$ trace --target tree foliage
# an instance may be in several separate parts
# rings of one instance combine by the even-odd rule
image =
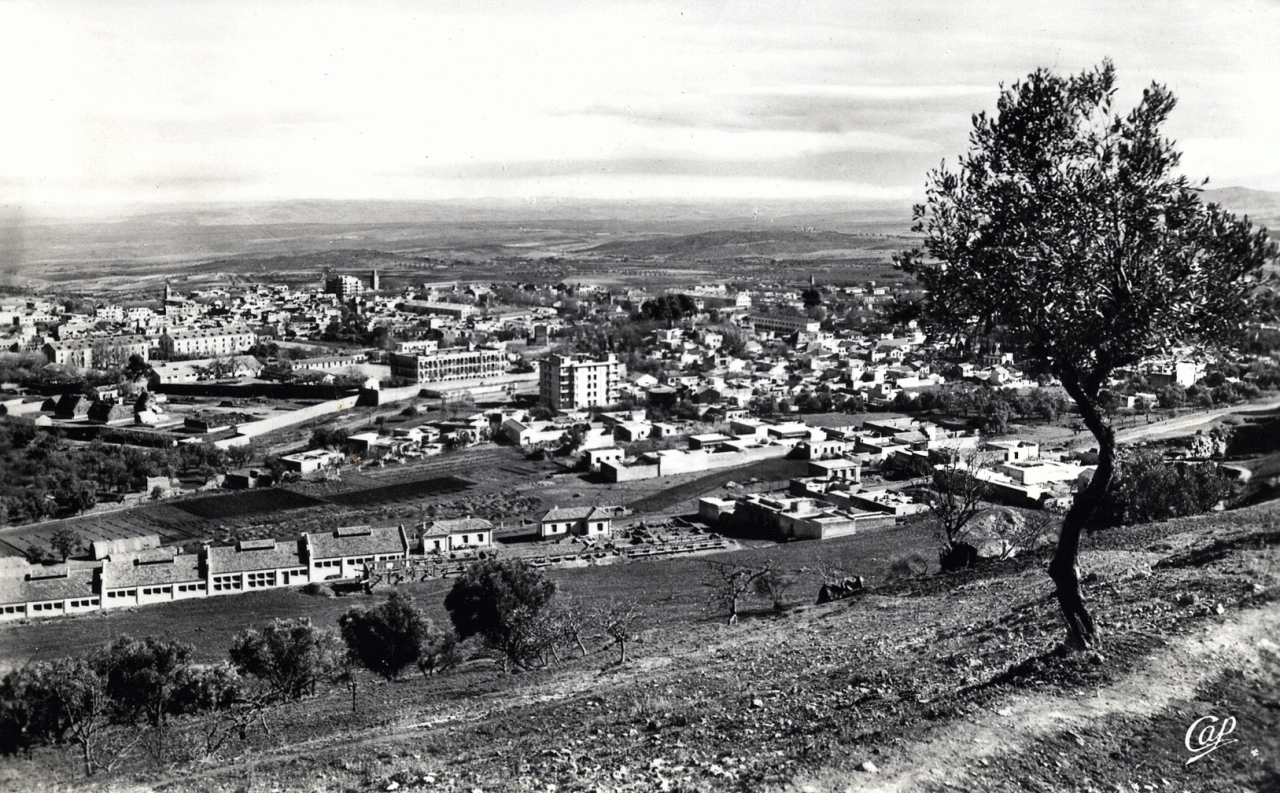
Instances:
[[[549,620],[550,605],[556,591],[555,584],[527,563],[519,560],[484,560],[472,564],[455,582],[444,602],[458,636],[463,639],[473,636],[481,636],[487,645],[503,654],[504,660],[523,667],[545,654],[554,640],[555,631]]]
[[[1097,528],[1147,523],[1203,513],[1210,510],[1230,496],[1231,488],[1229,481],[1218,466],[1212,463],[1167,463],[1155,451],[1140,451],[1120,455],[1112,485],[1103,504],[1093,516],[1093,525]]]
[[[275,698],[282,700],[296,700],[315,692],[317,684],[333,678],[342,666],[345,648],[334,631],[321,629],[311,623],[309,618],[291,619],[276,619],[259,629],[246,629],[235,636],[229,650],[230,660],[239,672],[262,680],[267,683]]]
[[[927,288],[923,316],[935,332],[961,343],[1000,329],[1027,365],[1055,375],[1080,409],[1085,424],[1100,442],[1098,473],[1065,518],[1051,572],[1073,646],[1089,645],[1097,631],[1080,595],[1076,565],[1080,532],[1108,490],[1114,468],[1115,438],[1100,403],[1100,391],[1115,368],[1137,365],[1143,358],[1179,343],[1206,344],[1230,340],[1249,316],[1262,265],[1276,254],[1265,232],[1212,204],[1203,204],[1196,189],[1176,171],[1180,155],[1160,131],[1176,102],[1166,87],[1154,83],[1127,115],[1114,108],[1115,72],[1110,61],[1078,75],[1062,76],[1043,68],[1001,91],[995,115],[974,115],[969,151],[952,171],[944,165],[928,174],[925,203],[914,208],[915,230],[923,235],[922,246],[899,255],[896,262]]]
[[[354,658],[364,667],[389,680],[397,679],[404,670],[418,661],[424,648],[434,633],[431,623],[409,596],[396,590],[385,603],[370,609],[352,608],[339,619],[341,637]]]

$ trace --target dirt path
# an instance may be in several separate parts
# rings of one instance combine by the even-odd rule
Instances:
[[[1197,688],[1229,668],[1241,670],[1248,676],[1265,672],[1265,666],[1280,661],[1280,649],[1274,642],[1280,635],[1280,604],[1273,602],[1262,608],[1239,613],[1232,618],[1176,640],[1149,658],[1143,666],[1115,683],[1075,698],[1045,694],[1020,694],[1004,701],[994,713],[989,711],[946,724],[936,735],[898,747],[875,761],[877,772],[827,772],[796,782],[787,790],[811,793],[830,791],[915,791],[925,789],[982,789],[971,777],[970,770],[985,767],[991,759],[1020,752],[1039,739],[1067,730],[1086,734],[1114,715],[1130,718],[1155,715],[1177,701],[1192,700]],[[1181,741],[1181,734],[1169,737]]]

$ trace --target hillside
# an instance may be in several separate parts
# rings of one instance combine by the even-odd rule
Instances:
[[[955,575],[872,579],[873,589],[857,599],[811,606],[814,568],[878,556],[877,570],[920,539],[889,534],[834,546],[799,543],[735,555],[740,562],[762,554],[810,570],[786,612],[756,611],[732,628],[701,605],[705,595],[692,560],[557,572],[560,588],[590,602],[626,590],[650,608],[650,625],[628,664],[617,666],[615,651],[594,642],[587,658],[565,658],[548,669],[505,677],[489,662],[474,660],[452,675],[363,686],[353,714],[349,693],[340,690],[268,713],[269,731],[256,728],[218,760],[182,764],[161,774],[145,763],[82,787],[94,790],[223,791],[431,791],[1006,790],[1275,790],[1280,781],[1280,547],[1280,510],[1273,505],[1090,536],[1082,557],[1085,587],[1106,636],[1099,653],[1064,656],[1054,651],[1062,631],[1041,556],[1030,556]],[[47,790],[75,777],[75,757],[50,749],[4,764],[0,786],[10,790]],[[1235,718],[1233,742],[1189,765],[1183,737],[1196,718]],[[412,588],[424,606],[439,602],[445,588],[437,583]]]
[[[745,257],[800,257],[809,254],[822,254],[827,258],[839,257],[880,250],[896,250],[902,247],[902,239],[881,234],[853,234],[830,231],[811,231],[780,229],[725,230],[686,235],[652,237],[641,239],[611,241],[586,249],[583,253],[645,259],[721,259]]]
[[[1280,193],[1256,190],[1239,187],[1226,187],[1217,189],[1203,190],[1202,195],[1203,201],[1216,203],[1236,214],[1249,216],[1255,224],[1265,226],[1273,231],[1273,238],[1280,229]]]

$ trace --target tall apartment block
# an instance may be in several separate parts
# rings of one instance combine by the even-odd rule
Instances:
[[[363,291],[363,283],[358,277],[347,275],[335,275],[325,278],[325,293],[337,295],[342,302],[347,302],[361,295]]]
[[[625,373],[625,366],[612,354],[600,360],[581,359],[553,354],[541,362],[540,379],[540,395],[543,402],[554,410],[570,410],[589,407],[615,404],[618,400],[620,384]]]

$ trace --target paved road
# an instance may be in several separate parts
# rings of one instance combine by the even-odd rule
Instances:
[[[1208,424],[1229,414],[1276,409],[1280,407],[1280,399],[1273,398],[1217,409],[1193,413],[1178,417],[1122,430],[1116,433],[1116,442],[1129,443],[1148,437],[1187,430],[1202,425]]]

